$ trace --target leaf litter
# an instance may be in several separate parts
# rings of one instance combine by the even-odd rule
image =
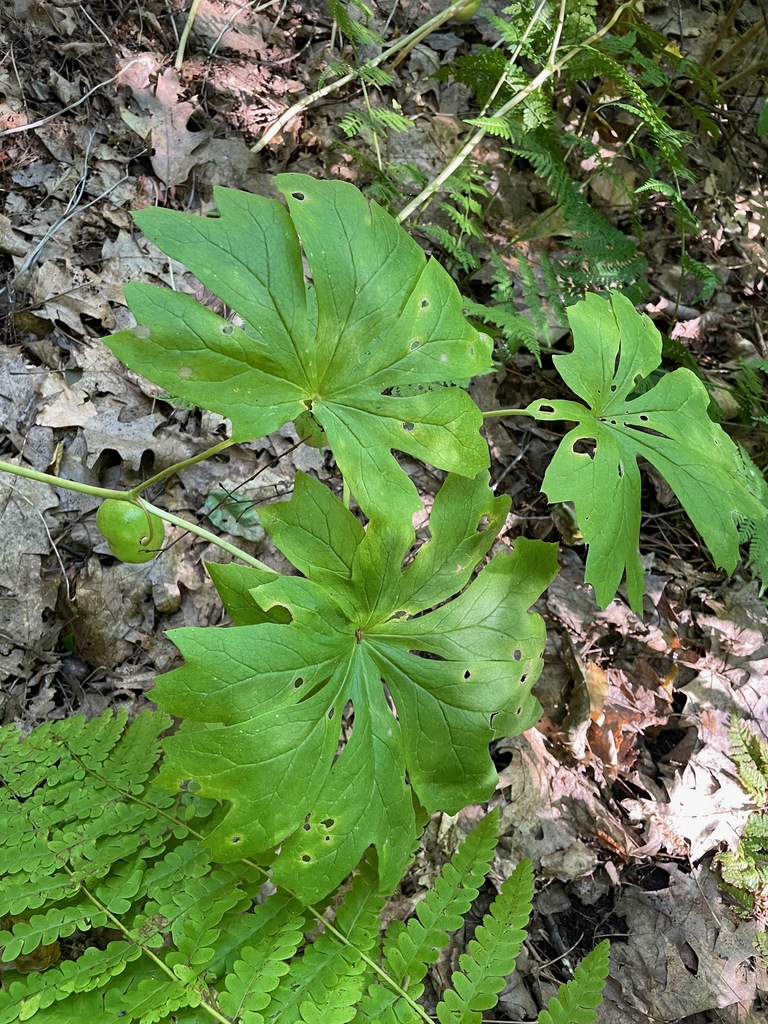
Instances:
[[[726,753],[729,718],[737,712],[768,736],[768,625],[763,599],[740,577],[724,585],[674,519],[642,521],[653,538],[642,617],[631,611],[622,593],[602,612],[584,582],[581,550],[538,496],[544,468],[559,440],[545,429],[492,420],[492,480],[515,501],[507,529],[544,540],[563,538],[563,569],[537,607],[549,626],[545,667],[536,689],[545,711],[541,724],[516,740],[494,745],[505,838],[495,869],[504,878],[521,854],[532,856],[542,885],[526,956],[528,987],[510,987],[499,1007],[512,1019],[534,1015],[550,993],[548,972],[563,977],[574,942],[584,951],[607,932],[615,942],[601,1023],[665,1020],[749,1022],[768,981],[751,948],[751,928],[725,904],[709,866],[715,850],[734,846],[749,806]],[[11,286],[0,363],[0,413],[5,457],[101,485],[128,485],[221,440],[222,418],[195,414],[121,368],[96,338],[131,325],[121,294],[125,279],[163,284],[205,300],[200,284],[133,230],[128,211],[157,203],[195,212],[209,210],[211,184],[245,187],[268,196],[272,173],[287,169],[352,177],[351,164],[323,147],[337,118],[321,110],[289,123],[259,163],[249,151],[262,129],[313,81],[325,57],[330,23],[320,5],[294,3],[263,11],[204,0],[186,65],[177,73],[166,64],[176,45],[164,5],[145,3],[145,29],[115,6],[13,0],[2,43],[12,43],[19,73],[5,78],[0,131],[45,119],[95,89],[88,101],[38,127],[3,137],[0,251]],[[0,480],[0,667],[5,717],[30,727],[46,718],[144,700],[156,672],[172,667],[173,651],[162,630],[218,622],[220,607],[201,560],[218,558],[203,542],[177,531],[158,562],[127,571],[107,558],[93,530],[93,500],[17,480]],[[696,156],[710,218],[709,239],[726,287],[715,299],[715,325],[690,317],[687,337],[703,357],[716,325],[725,339],[724,366],[764,352],[752,325],[765,278],[764,194],[740,178],[738,163],[721,170],[703,146]],[[236,446],[212,464],[191,467],[165,486],[163,498],[177,514],[200,517],[212,486],[255,478],[245,493],[259,503],[290,492],[296,466],[330,482],[335,468],[302,446],[287,426],[260,443]],[[419,112],[437,108],[445,120],[440,133],[394,136],[395,156],[435,168],[452,147],[464,108],[461,90],[434,80],[421,92],[419,62],[437,66],[463,44],[452,31],[417,48],[402,69],[402,89]],[[477,811],[438,816],[413,878],[426,882]],[[526,386],[512,369],[480,380],[484,407],[514,403]],[[658,319],[675,303],[679,280],[668,272],[666,242],[657,245]],[[502,213],[517,221],[537,188],[521,174],[522,204]],[[266,538],[258,555],[281,572],[286,562]],[[67,63],[54,70],[47,55],[55,42]],[[421,5],[407,0],[402,16],[415,18]],[[418,485],[436,492],[438,481],[424,474]],[[722,191],[723,173],[740,186]],[[702,20],[702,40],[717,27]]]

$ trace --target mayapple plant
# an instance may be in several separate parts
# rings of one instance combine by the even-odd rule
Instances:
[[[138,324],[105,340],[121,361],[179,398],[230,419],[232,439],[180,465],[203,458],[229,444],[257,439],[292,421],[301,435],[331,448],[343,481],[343,501],[312,477],[298,474],[291,499],[261,509],[261,523],[298,573],[283,577],[230,544],[140,498],[142,493],[180,467],[172,467],[127,492],[85,487],[3,462],[0,468],[105,497],[98,522],[115,556],[141,562],[159,547],[163,520],[185,526],[226,548],[237,560],[208,566],[233,626],[172,631],[185,664],[158,679],[152,698],[182,724],[166,742],[161,782],[174,788],[193,780],[202,794],[221,803],[206,842],[219,863],[250,856],[271,864],[273,879],[308,903],[324,898],[373,846],[382,887],[391,888],[400,876],[426,814],[489,799],[497,781],[488,746],[495,737],[516,735],[534,723],[541,709],[530,691],[540,671],[545,625],[530,609],[557,573],[556,545],[518,538],[510,551],[485,559],[504,525],[510,502],[489,488],[489,451],[481,431],[484,416],[513,415],[572,422],[543,480],[550,501],[572,501],[588,552],[585,575],[604,607],[624,580],[631,608],[642,612],[643,573],[639,550],[640,486],[638,455],[653,463],[674,490],[719,566],[734,570],[742,536],[765,538],[767,509],[752,465],[707,413],[708,393],[695,375],[682,367],[649,384],[661,361],[661,335],[623,295],[589,296],[569,310],[574,350],[553,360],[564,382],[581,401],[543,398],[524,408],[481,412],[464,388],[471,379],[492,370],[492,340],[467,322],[455,283],[390,216],[347,183],[284,173],[275,182],[286,203],[235,190],[215,188],[215,216],[200,217],[150,207],[135,214],[136,225],[168,256],[186,265],[233,313],[220,317],[188,295],[147,284],[129,283],[124,292]],[[413,517],[422,500],[393,453],[406,453],[447,472],[429,516],[429,539],[416,550]]]

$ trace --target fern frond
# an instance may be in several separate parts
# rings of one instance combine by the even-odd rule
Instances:
[[[358,10],[367,18],[371,17],[373,11],[361,0],[326,0],[332,17],[346,37],[357,46],[383,45],[384,41],[382,37],[360,21],[353,19],[350,14],[348,8],[352,7]]]
[[[494,808],[467,837],[437,878],[434,889],[429,891],[416,909],[416,916],[406,924],[396,921],[391,923],[386,932],[382,951],[381,966],[387,975],[413,999],[418,999],[424,988],[422,981],[429,965],[437,960],[440,951],[449,941],[449,934],[461,926],[463,916],[470,908],[489,869],[495,848],[499,812]],[[368,991],[360,1003],[362,1019],[390,1024],[411,1019],[413,1012],[396,993],[378,985]]]
[[[525,937],[533,894],[533,868],[530,861],[524,860],[505,882],[465,953],[461,955],[459,961],[461,970],[453,973],[451,981],[453,987],[445,992],[442,1001],[436,1006],[436,1014],[441,1024],[482,1024],[482,1011],[492,1009],[498,1001],[498,994],[504,988],[505,977],[513,972],[516,960]]]
[[[274,990],[290,969],[290,962],[303,941],[303,933],[305,926],[305,912],[296,899],[277,892],[263,904],[254,908],[251,916],[256,928],[253,938],[259,937],[258,947],[246,946],[240,950],[240,958],[235,961],[225,980],[225,990],[219,993],[219,1008],[226,1014],[247,1024],[262,1024],[263,1016],[260,1012],[269,1005]]]
[[[766,514],[759,520],[740,519],[736,524],[743,540],[749,542],[749,550],[748,563],[761,581],[763,591],[768,583],[768,484],[763,474],[744,449],[739,446],[739,451],[743,479],[749,489],[762,505]]]
[[[478,117],[465,119],[465,123],[471,126],[482,128],[489,134],[503,138],[508,141],[512,141],[515,137],[515,123],[509,118],[506,117],[482,116]]]
[[[548,1001],[547,1007],[539,1013],[538,1024],[593,1024],[596,1017],[596,1010],[602,1001],[602,993],[608,973],[610,943],[605,939],[583,959],[575,971],[573,979],[560,988],[557,994]]]
[[[320,934],[299,959],[293,961],[290,977],[277,987],[264,1016],[265,1024],[345,1024],[355,1016],[355,1006],[371,977],[372,970],[359,954],[372,952],[378,940],[379,915],[386,898],[379,893],[377,871],[365,861],[337,911],[335,927],[348,941],[343,942],[332,932],[327,930]]]
[[[694,304],[706,301],[713,296],[721,283],[720,279],[710,267],[686,253],[681,253],[680,258],[681,266],[687,271],[695,276],[702,284],[701,290],[692,300]]]

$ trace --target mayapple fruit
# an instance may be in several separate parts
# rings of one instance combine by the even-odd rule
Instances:
[[[155,558],[163,544],[165,533],[164,522],[157,515],[147,512],[139,505],[126,500],[106,499],[97,511],[96,520],[97,528],[107,542],[113,556],[125,563],[145,563]]]

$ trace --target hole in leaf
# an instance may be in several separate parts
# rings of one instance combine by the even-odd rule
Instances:
[[[548,404],[539,404],[539,412],[546,414],[551,414],[555,412],[554,407]]]
[[[291,193],[292,197],[298,201],[304,201],[306,197],[304,193],[298,191]]]
[[[429,300],[425,297],[423,297],[420,302],[420,305],[421,309],[425,309],[429,307]]]
[[[471,671],[469,670],[465,670],[463,674],[464,681],[465,680],[469,680],[471,677]]]
[[[327,835],[323,837],[325,842],[330,842],[332,838],[331,836]]]
[[[590,439],[577,439],[571,446],[573,453],[579,455],[587,455],[591,459],[595,459],[595,450],[596,446],[594,440]]]
[[[476,532],[484,532],[489,525],[490,521],[488,515],[483,515],[478,523],[476,528]]]
[[[310,831],[311,830],[311,826],[309,822],[308,821],[303,824],[302,828],[306,831]]]
[[[306,854],[302,854],[300,858],[303,863],[311,863],[312,859],[310,855],[305,853]]]
[[[299,689],[304,683],[304,679],[302,677],[298,677],[295,681],[294,679],[293,685],[295,689]]]
[[[613,383],[610,387],[611,392],[615,393],[617,390],[617,386],[614,384]]]
[[[520,662],[522,658],[522,654],[521,649],[517,648],[512,651],[512,659],[516,662]]]
[[[623,463],[619,462],[617,466],[618,477],[621,479],[624,477],[624,470]]]
[[[470,346],[468,349],[468,354],[470,358],[473,358],[475,354],[474,346]]]
[[[326,818],[321,821],[321,824],[327,828],[332,828],[335,824],[335,819],[331,818]]]
[[[235,845],[239,844],[242,840],[242,836],[238,835],[235,835],[230,837],[229,841],[231,845]]]
[[[335,714],[335,707],[331,707],[328,712],[327,714],[328,720],[332,720],[334,718]]]
[[[520,680],[521,684],[525,683],[528,677],[528,674],[529,673],[525,672],[521,675]]]
[[[640,413],[639,418],[641,422],[648,422],[649,417],[645,414],[641,414]]]
[[[416,338],[411,341],[409,347],[409,351],[414,351],[421,347],[422,343],[420,339]]]
[[[234,326],[229,323],[225,323],[220,326],[220,330],[221,334],[225,335],[229,335],[233,334],[234,330]]]
[[[404,430],[407,432],[412,432],[415,428],[415,424],[410,421],[404,421],[402,425]]]

